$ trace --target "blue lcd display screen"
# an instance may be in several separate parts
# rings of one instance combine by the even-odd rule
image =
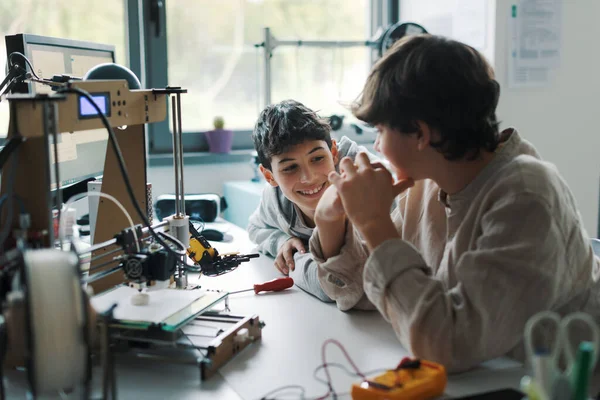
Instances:
[[[98,112],[89,100],[85,97],[79,96],[78,114],[80,119],[98,117]],[[94,102],[105,116],[110,116],[110,93],[91,93],[91,96]]]

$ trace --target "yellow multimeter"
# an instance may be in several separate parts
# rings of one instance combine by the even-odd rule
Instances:
[[[384,373],[371,379],[366,379],[352,387],[352,399],[357,400],[424,400],[434,398],[443,394],[447,383],[447,377],[445,369],[442,365],[424,360],[404,358],[396,369],[387,371]]]

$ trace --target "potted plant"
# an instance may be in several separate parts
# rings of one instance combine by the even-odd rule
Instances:
[[[233,135],[233,131],[224,129],[225,124],[222,116],[216,116],[213,121],[214,129],[210,131],[205,132],[205,136],[209,146],[209,151],[212,153],[228,153],[231,151]]]

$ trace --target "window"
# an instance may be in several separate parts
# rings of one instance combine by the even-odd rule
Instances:
[[[182,110],[186,131],[210,130],[214,116],[223,116],[229,129],[251,129],[259,112],[264,106],[263,49],[253,46],[263,41],[263,27],[268,26],[275,37],[281,39],[294,39],[363,40],[369,36],[368,0],[225,0],[221,1],[205,0],[190,2],[186,0],[170,0],[167,4],[167,17],[168,75],[170,84],[189,88]],[[329,112],[340,112],[345,110],[336,102],[340,99],[352,100],[359,92],[369,68],[366,48],[336,49],[323,49],[296,47],[279,47],[272,53],[272,102],[292,97],[305,102],[307,106]]]
[[[6,66],[6,50],[4,36],[20,33],[25,33],[101,43],[115,45],[117,63],[126,64],[127,60],[126,50],[125,0],[80,0],[76,1],[66,0],[43,1],[39,0],[1,0],[0,5],[0,65]],[[8,102],[3,100],[0,104],[0,137],[5,137],[8,129]],[[3,67],[0,80],[4,78],[6,71]]]
[[[281,40],[365,40],[370,38],[375,26],[386,25],[391,21],[381,21],[381,16],[390,14],[372,11],[390,7],[397,2],[380,0],[197,0],[193,2],[182,0],[169,0],[164,7],[167,35],[161,40],[156,37],[156,25],[145,28],[147,48],[146,61],[149,86],[158,86],[162,83],[187,88],[188,92],[182,99],[182,116],[184,135],[184,149],[189,150],[205,150],[203,135],[188,135],[212,129],[213,117],[220,116],[224,118],[226,127],[235,131],[234,148],[251,148],[249,135],[259,111],[265,106],[263,48],[254,46],[264,41],[264,27],[270,27],[272,36]],[[363,46],[342,49],[287,46],[280,46],[274,49],[271,61],[271,101],[275,102],[288,98],[295,98],[324,115],[349,113],[344,105],[354,100],[359,94],[370,68],[370,50]],[[150,153],[171,153],[170,122],[149,126]],[[374,24],[374,14],[380,18]],[[166,47],[168,59],[163,58]]]
[[[227,128],[235,130],[234,148],[251,147],[249,133],[259,112],[264,106],[263,49],[254,46],[263,41],[263,27],[270,27],[273,36],[281,40],[366,40],[379,28],[397,20],[398,0],[161,0],[78,0],[54,0],[50,2],[39,0],[1,0],[0,5],[0,32],[2,36],[18,33],[26,33],[110,44],[116,46],[118,63],[130,66],[147,87],[182,86],[190,90],[182,98],[183,128],[187,134],[211,129],[214,116],[224,117]],[[371,52],[365,47],[341,48],[323,48],[280,46],[273,51],[271,100],[275,102],[287,98],[296,98],[323,115],[349,113],[343,104],[354,100],[359,93],[369,70]],[[171,152],[170,121],[148,125],[150,153]],[[207,147],[202,135],[184,135],[184,149],[203,150]],[[0,137],[5,136],[8,128],[8,103],[3,100],[0,104]],[[0,39],[0,64],[6,65],[5,42]]]

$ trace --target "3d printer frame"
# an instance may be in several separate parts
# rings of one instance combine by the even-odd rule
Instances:
[[[77,118],[80,95],[71,93],[43,95],[9,95],[11,117],[8,138],[19,142],[19,157],[15,159],[14,180],[9,194],[20,197],[31,216],[30,231],[38,233],[43,247],[52,247],[55,242],[52,211],[54,206],[51,194],[51,153],[50,138],[59,133],[106,128],[101,118]],[[113,132],[118,142],[135,197],[141,209],[146,210],[146,157],[144,124],[163,120],[167,114],[167,98],[174,93],[173,107],[180,111],[179,94],[186,91],[178,88],[143,90],[130,90],[125,80],[109,81],[79,81],[69,82],[70,86],[91,93],[104,93],[109,97],[111,110],[105,114],[111,127],[123,127]],[[256,316],[242,317],[223,315],[199,316],[212,308],[214,304],[200,311],[183,323],[176,336],[167,333],[159,327],[143,330],[137,330],[133,336],[108,314],[100,318],[99,325],[104,333],[101,337],[103,344],[100,354],[105,368],[104,385],[105,389],[112,387],[112,398],[116,397],[112,356],[110,349],[115,340],[121,343],[149,340],[168,347],[188,347],[177,344],[185,335],[182,329],[189,323],[199,320],[216,322],[215,320],[234,322],[233,326],[212,338],[207,346],[195,345],[191,347],[206,350],[206,356],[200,360],[202,380],[210,377],[219,367],[243,348],[261,337],[260,330],[263,325]],[[98,218],[94,238],[97,245],[93,254],[91,267],[103,262],[100,256],[114,251],[118,246],[112,243],[113,235],[129,226],[124,218],[111,218],[121,212],[111,203],[101,201],[98,210]],[[128,193],[124,178],[118,164],[119,158],[112,146],[107,146],[102,191],[120,200],[136,224],[142,222]],[[183,154],[181,147],[181,118],[180,114],[174,124],[174,151],[176,155],[176,177],[183,181]],[[100,279],[90,284],[97,294],[123,282],[123,274],[107,274]],[[2,168],[2,180],[9,183],[10,168]],[[227,292],[216,297],[223,301],[228,312]],[[176,185],[183,202],[183,185],[181,181]],[[1,192],[5,195],[9,190],[8,185],[2,185]],[[103,270],[115,270],[114,266],[106,265]],[[12,220],[13,229],[18,226],[18,221]],[[56,191],[61,192],[58,181]]]

